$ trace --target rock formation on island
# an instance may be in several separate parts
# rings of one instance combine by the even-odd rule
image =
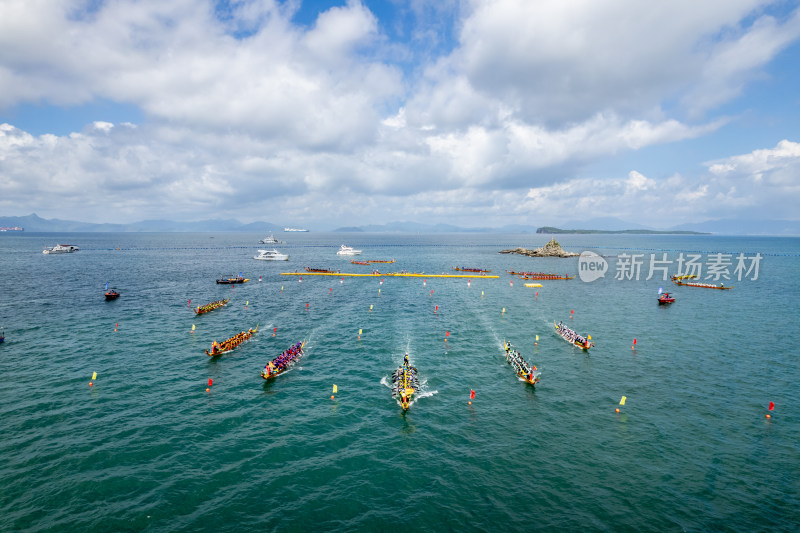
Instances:
[[[534,257],[568,257],[579,256],[580,254],[568,252],[564,251],[559,243],[554,238],[542,247],[533,250],[522,248],[518,248],[510,250],[505,250],[498,252],[504,254],[512,253]]]

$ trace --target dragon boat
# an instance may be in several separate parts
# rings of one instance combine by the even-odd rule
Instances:
[[[200,315],[209,312],[225,305],[228,303],[229,299],[225,299],[223,300],[218,300],[202,306],[197,306],[193,311],[198,315]]]
[[[492,270],[484,269],[473,268],[459,267],[451,267],[456,271],[468,272],[481,273],[490,273],[491,271]]]
[[[240,276],[236,277],[226,278],[217,279],[216,282],[218,284],[237,284],[244,283],[250,280],[249,278],[245,278]]]
[[[673,279],[672,281],[677,285],[714,289],[725,290],[729,290],[733,288],[733,286],[725,286],[721,283],[718,285],[706,283],[692,282],[684,282],[679,280]]]
[[[671,279],[674,281],[679,281],[689,279],[696,279],[698,275],[692,274],[685,274],[683,275],[673,275]]]
[[[287,370],[297,362],[304,354],[303,348],[306,341],[302,341],[295,344],[286,349],[283,353],[275,358],[267,364],[261,372],[261,377],[266,380],[274,378]]]
[[[518,377],[528,383],[534,385],[539,382],[540,373],[537,369],[535,365],[526,363],[522,357],[515,349],[513,345],[504,340],[504,344],[506,361],[513,367]]]
[[[562,275],[558,274],[534,273],[529,272],[519,276],[522,280],[570,280],[575,278],[575,276]]]
[[[354,264],[365,265],[369,265],[371,264],[370,261],[363,261],[351,260],[351,263]]]
[[[595,345],[591,340],[591,336],[584,337],[579,335],[573,330],[562,323],[557,324],[553,321],[556,333],[566,341],[575,346],[587,351]]]
[[[243,331],[227,339],[221,343],[214,341],[212,342],[211,351],[205,350],[206,355],[211,356],[219,356],[231,352],[243,342],[251,338],[258,330],[258,324],[254,329],[250,329],[247,331]]]
[[[318,268],[314,268],[306,266],[307,267],[304,267],[307,272],[316,273],[335,273],[335,271],[330,269]]]
[[[417,375],[417,369],[410,364],[406,353],[402,365],[395,370],[392,375],[392,398],[399,398],[400,404],[404,411],[410,407],[411,399],[419,388],[419,383]]]
[[[391,264],[395,263],[395,260],[393,259],[391,260],[370,260],[369,263],[380,263]]]

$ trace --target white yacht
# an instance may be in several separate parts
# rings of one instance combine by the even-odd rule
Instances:
[[[254,256],[254,259],[260,260],[275,261],[287,261],[290,257],[286,254],[280,254],[277,250],[259,250],[259,255]]]
[[[79,247],[74,245],[66,244],[58,244],[51,248],[45,248],[42,253],[45,254],[55,254],[70,253],[74,252],[79,251]]]
[[[273,234],[270,234],[270,235],[259,241],[259,243],[264,244],[282,244],[284,243],[276,238],[275,238]]]
[[[286,232],[308,232],[309,230],[307,229],[299,228],[285,227],[284,230]]]
[[[336,255],[360,255],[362,251],[360,250],[356,250],[351,247],[342,244],[340,248]]]

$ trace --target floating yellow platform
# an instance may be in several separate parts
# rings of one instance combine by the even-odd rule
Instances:
[[[429,278],[469,278],[470,280],[479,279],[495,279],[500,276],[494,275],[467,275],[445,274],[404,273],[383,273],[379,274],[367,273],[351,273],[295,272],[285,272],[280,275],[311,276],[328,276],[351,277],[406,277]]]
[[[543,285],[539,283],[525,283],[524,286],[533,288],[534,287],[543,287]]]

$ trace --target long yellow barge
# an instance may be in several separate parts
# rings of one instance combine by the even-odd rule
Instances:
[[[383,273],[379,274],[367,273],[339,273],[305,272],[285,272],[280,275],[311,276],[328,276],[351,277],[406,277],[429,278],[468,278],[472,280],[479,279],[495,279],[500,276],[494,275],[467,275],[445,274],[404,273]]]

